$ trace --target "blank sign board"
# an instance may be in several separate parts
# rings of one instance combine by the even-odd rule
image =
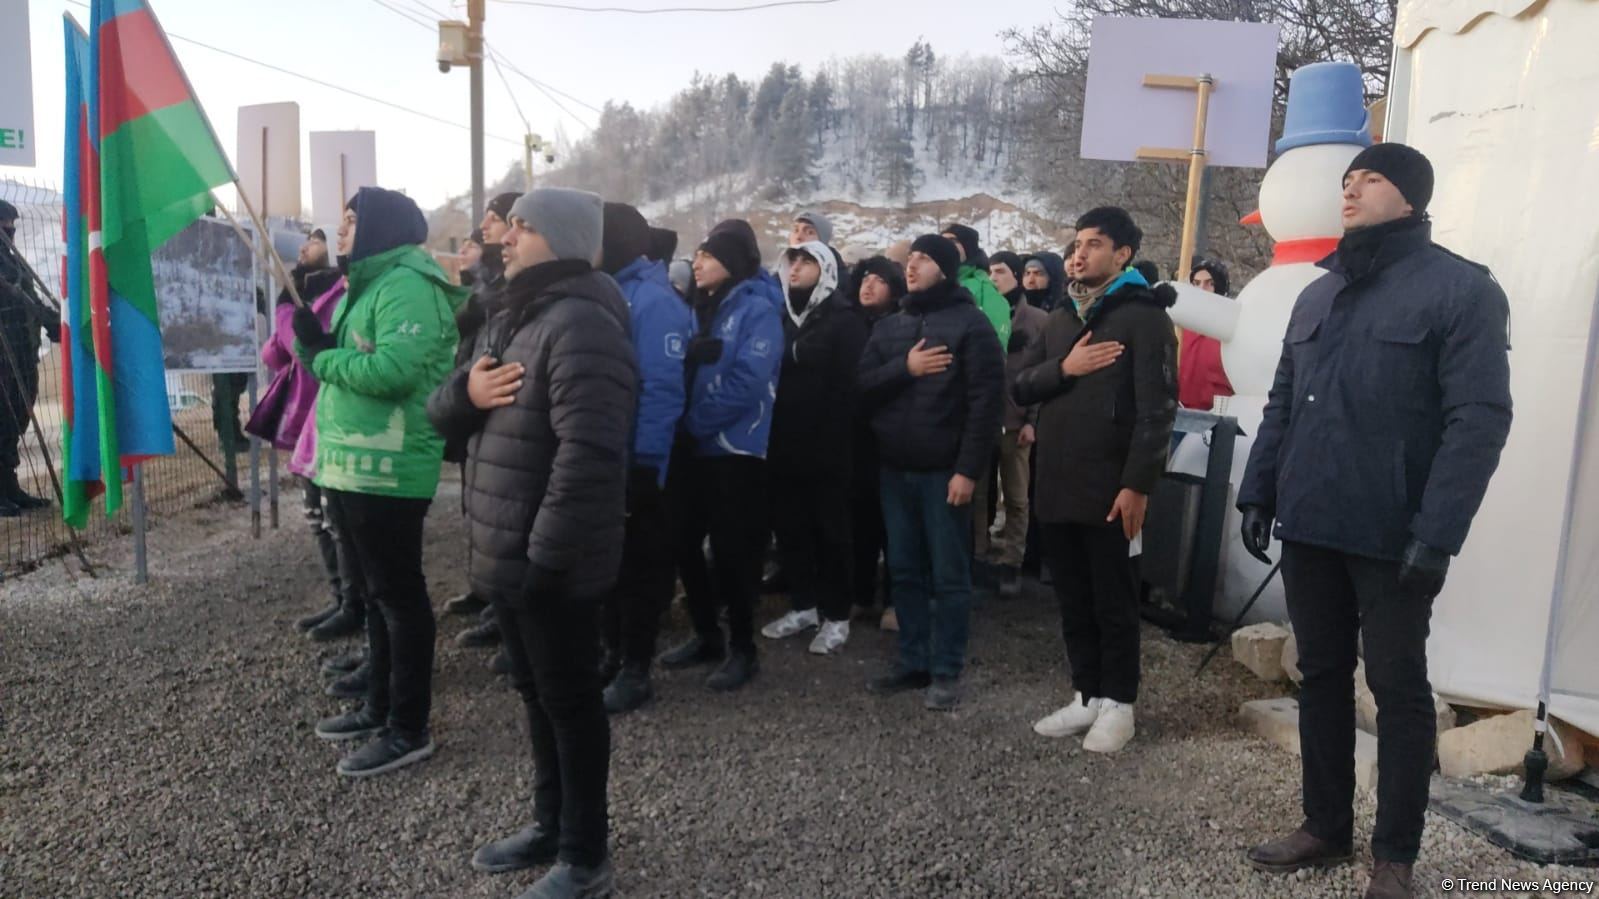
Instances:
[[[375,131],[359,131],[315,132],[310,133],[310,156],[313,221],[325,224],[339,222],[345,204],[361,186],[376,186]]]
[[[1192,149],[1197,96],[1195,91],[1143,86],[1145,75],[1213,76],[1214,86],[1209,103],[1206,140],[1209,166],[1261,167],[1266,165],[1279,26],[1275,24],[1204,20],[1104,17],[1094,19],[1085,101],[1081,149],[1082,158],[1135,162],[1140,147]]]
[[[300,116],[297,103],[285,102],[239,107],[237,120],[238,136],[236,155],[240,187],[254,204],[256,212],[263,217],[279,216],[297,218],[301,213]]]

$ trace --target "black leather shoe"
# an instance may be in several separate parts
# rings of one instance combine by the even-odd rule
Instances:
[[[912,671],[897,665],[889,671],[870,680],[867,685],[868,692],[880,695],[888,695],[928,688],[932,682],[930,674],[924,671]]]
[[[309,630],[306,635],[315,642],[330,642],[356,636],[365,633],[365,611],[353,603],[344,602],[336,613]]]
[[[322,674],[326,677],[336,679],[354,671],[367,661],[367,650],[363,647],[336,655],[322,662],[320,669]]]
[[[610,860],[606,859],[596,867],[579,867],[561,861],[518,899],[610,899],[614,890],[614,872]]]
[[[315,733],[321,740],[336,741],[364,740],[376,735],[383,729],[386,723],[385,717],[374,715],[365,704],[353,711],[321,720],[315,727]]]
[[[459,633],[455,639],[456,645],[465,648],[487,648],[497,646],[502,642],[502,636],[497,619],[488,619]]]
[[[337,599],[328,607],[315,613],[302,617],[295,622],[295,628],[302,633],[308,632],[338,613],[342,607],[340,602]]]
[[[357,778],[376,776],[425,760],[433,755],[436,748],[429,734],[408,735],[392,729],[385,729],[376,738],[340,761],[336,769],[339,775]]]
[[[1256,846],[1248,852],[1248,862],[1255,869],[1269,873],[1286,874],[1306,868],[1335,866],[1350,862],[1353,857],[1352,847],[1347,845],[1339,846],[1316,837],[1302,828],[1284,837]]]
[[[653,699],[653,688],[647,666],[625,665],[603,691],[604,704],[608,713],[613,715],[626,713],[637,709]]]
[[[657,661],[664,669],[675,670],[684,669],[714,663],[722,660],[726,655],[726,645],[719,632],[714,636],[703,637],[696,634],[678,646],[661,655]]]
[[[371,666],[369,661],[363,661],[357,668],[329,683],[325,690],[328,695],[336,698],[347,699],[360,699],[367,696],[371,674]]]
[[[552,863],[556,860],[558,851],[558,836],[534,824],[507,837],[481,846],[473,855],[471,863],[475,870],[486,873],[503,873]]]
[[[464,616],[481,614],[488,604],[471,591],[454,597],[445,602],[444,611],[445,615],[459,615]]]
[[[758,656],[754,648],[734,648],[721,665],[707,678],[706,685],[711,690],[721,692],[730,692],[740,689],[752,680],[759,670]]]

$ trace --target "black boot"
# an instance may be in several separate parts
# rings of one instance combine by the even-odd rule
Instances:
[[[661,655],[658,660],[662,667],[671,670],[684,669],[714,663],[723,659],[726,654],[725,641],[719,631],[713,635],[702,636],[697,633],[678,646]]]
[[[598,865],[593,867],[576,866],[566,862],[558,863],[518,899],[610,899],[614,890],[614,870],[608,857]]]
[[[316,642],[328,642],[364,634],[365,630],[365,615],[364,606],[346,599],[340,606],[337,612],[309,630],[306,635]]]
[[[306,633],[313,629],[339,612],[342,606],[336,596],[334,601],[329,607],[298,619],[295,623],[295,629],[302,633]]]
[[[604,690],[603,697],[606,709],[609,714],[622,714],[638,709],[653,698],[653,688],[650,677],[648,665],[630,664],[623,666]]]
[[[756,650],[752,647],[744,648],[734,647],[725,661],[707,678],[706,685],[711,690],[721,692],[729,692],[739,689],[751,681],[758,672],[759,668]]]
[[[325,692],[331,696],[343,699],[361,699],[367,695],[371,676],[371,666],[369,661],[364,661],[352,671],[334,680],[326,687]]]
[[[4,497],[0,497],[0,518],[13,518],[22,516],[24,512],[20,507],[10,500]]]
[[[508,837],[483,845],[474,853],[471,862],[473,868],[484,873],[503,873],[552,863],[556,860],[558,849],[558,838],[556,834],[534,824]]]
[[[21,486],[14,470],[0,477],[0,497],[9,502],[23,512],[49,507],[51,503],[49,500],[34,496],[26,492]]]
[[[488,604],[474,593],[469,591],[450,599],[445,603],[444,612],[448,615],[460,615],[464,616],[481,614]]]
[[[502,636],[497,618],[488,618],[478,624],[459,633],[455,639],[456,645],[465,648],[487,648],[497,646],[502,642]]]

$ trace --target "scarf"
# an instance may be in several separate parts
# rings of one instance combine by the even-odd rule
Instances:
[[[1078,281],[1069,282],[1067,286],[1067,294],[1076,307],[1079,319],[1086,322],[1092,311],[1102,299],[1110,286],[1116,280],[1113,278],[1096,287],[1089,287]]]
[[[1373,272],[1379,260],[1379,251],[1390,237],[1428,226],[1428,220],[1417,214],[1390,221],[1347,231],[1339,241],[1336,252],[1339,263],[1352,280]]]

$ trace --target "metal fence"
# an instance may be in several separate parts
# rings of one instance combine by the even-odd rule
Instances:
[[[240,498],[238,469],[248,472],[248,444],[239,428],[248,413],[244,375],[167,374],[167,394],[175,425],[194,445],[177,439],[177,454],[145,463],[143,477],[149,524],[158,528],[161,519],[209,502]],[[0,346],[0,385],[16,379],[3,353],[7,348],[22,366],[37,361],[38,389],[32,411],[34,425],[23,435],[17,477],[25,491],[51,500],[51,507],[0,519],[0,576],[26,570],[71,548],[71,530],[63,523],[49,468],[61,475],[60,455],[62,418],[60,398],[62,351],[43,337],[36,357],[29,347]],[[61,295],[62,197],[47,184],[0,180],[0,197],[18,208],[19,214],[16,246],[58,300]],[[77,537],[86,546],[132,531],[129,505],[109,519],[96,499],[88,526]],[[15,304],[0,298],[0,315],[15,315]],[[231,488],[213,467],[233,477]],[[9,332],[15,335],[16,329],[0,328],[0,341]]]

